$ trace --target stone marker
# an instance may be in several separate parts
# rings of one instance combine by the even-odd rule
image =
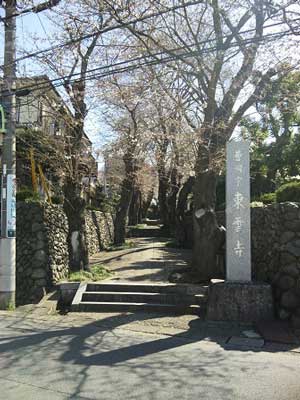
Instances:
[[[209,289],[208,295],[207,318],[211,320],[215,320],[249,322],[256,322],[262,320],[271,320],[273,317],[273,302],[271,286],[265,283],[251,282],[251,235],[250,228],[251,224],[250,213],[250,188],[249,155],[249,141],[243,139],[239,137],[235,137],[227,143],[226,196],[226,281],[218,281],[212,280]]]
[[[226,237],[226,279],[229,281],[242,281],[247,282],[251,281],[251,256],[250,219],[250,194],[249,149],[249,141],[238,137],[227,142],[226,175],[226,224],[227,228]]]

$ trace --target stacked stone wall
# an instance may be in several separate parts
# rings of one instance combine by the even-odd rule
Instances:
[[[277,314],[280,319],[290,320],[298,327],[300,327],[300,204],[288,202],[260,207],[251,208],[251,226],[252,248],[252,276],[253,280],[267,282],[272,284]],[[220,211],[217,215],[219,223],[225,226],[225,213]]]
[[[291,319],[294,324],[300,327],[300,203],[282,203],[272,205],[265,207],[260,207],[252,209],[252,261],[253,277],[255,280],[268,282],[273,285],[275,302],[278,315],[281,319]]]
[[[89,255],[95,254],[107,248],[111,244],[113,240],[114,230],[113,220],[111,214],[105,213],[99,211],[87,210],[85,218],[86,226],[86,236],[88,248]]]
[[[278,204],[251,208],[252,263],[252,278],[256,281],[267,282],[272,284],[277,315],[282,319],[291,320],[298,327],[300,327],[300,203],[294,203],[289,202]],[[185,237],[191,238],[184,243],[185,247],[192,247],[192,217],[188,216],[185,222]],[[217,218],[220,225],[226,226],[225,212],[217,212]],[[225,264],[225,247],[222,256],[221,265]]]
[[[61,206],[34,202],[29,203],[19,202],[17,205],[17,269],[16,273],[17,287],[17,304],[24,304],[39,301],[47,290],[55,284],[68,276],[69,270],[68,237],[68,220]],[[113,241],[113,221],[111,215],[96,211],[86,211],[86,235],[89,255],[92,255],[106,248]]]
[[[16,281],[17,287],[17,304],[21,304],[38,301],[43,295],[46,290],[59,280],[65,278],[68,273],[68,265],[69,261],[67,244],[68,226],[67,218],[60,206],[36,203],[25,203],[21,202],[17,204],[17,262]]]

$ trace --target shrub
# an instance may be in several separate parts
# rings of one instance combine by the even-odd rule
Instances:
[[[259,201],[253,201],[250,203],[250,207],[262,207],[264,206],[263,202]]]
[[[277,202],[285,202],[289,201],[294,202],[300,202],[300,182],[291,182],[283,185],[277,189],[276,194],[276,198]]]
[[[263,202],[264,204],[268,204],[275,203],[276,201],[276,193],[274,192],[270,193],[266,193],[260,196],[258,200],[259,201]]]

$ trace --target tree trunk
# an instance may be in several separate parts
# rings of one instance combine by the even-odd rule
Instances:
[[[159,207],[159,211],[161,222],[165,228],[169,228],[168,208],[167,195],[169,187],[169,182],[168,178],[166,174],[165,168],[161,166],[158,171],[159,177],[158,199]]]
[[[115,227],[114,243],[117,245],[121,245],[125,243],[126,233],[126,228],[129,209],[133,191],[133,185],[130,179],[125,178],[122,185],[121,196],[118,206],[116,214],[114,227]]]
[[[138,224],[141,223],[141,192],[139,189],[135,189],[133,192],[129,210],[129,225],[133,226]]]
[[[147,218],[147,216],[148,210],[151,204],[153,197],[154,193],[153,190],[150,192],[149,192],[146,199],[142,199],[141,217],[141,219],[143,219]]]
[[[130,205],[132,198],[136,180],[136,174],[138,169],[136,165],[135,161],[131,153],[127,152],[124,156],[123,159],[125,167],[125,177],[122,184],[121,195],[119,203],[117,208],[114,226],[115,229],[114,242],[117,245],[121,245],[125,243],[126,233],[126,228],[128,216]]]
[[[178,199],[176,207],[176,239],[179,245],[184,247],[191,248],[192,244],[187,242],[189,235],[187,231],[190,227],[186,225],[185,217],[186,213],[188,195],[192,192],[194,183],[195,182],[195,178],[191,176],[188,179],[179,190]]]
[[[217,265],[217,253],[225,239],[225,232],[223,227],[219,227],[215,214],[216,194],[216,184],[217,180],[216,173],[212,170],[208,170],[204,172],[198,173],[195,179],[195,183],[193,188],[194,198],[193,223],[194,231],[193,264],[193,273],[198,281],[208,281],[213,278],[218,278],[222,277],[222,271],[219,271]]]
[[[168,207],[168,219],[169,227],[172,232],[174,232],[176,228],[176,213],[177,195],[179,191],[180,185],[180,180],[178,176],[178,170],[176,165],[172,170],[171,175],[170,182],[171,190],[168,197],[167,201]]]
[[[86,242],[85,219],[85,201],[81,196],[81,185],[77,182],[67,178],[64,185],[64,194],[65,198],[64,203],[64,210],[67,216],[69,225],[68,243],[69,249],[70,266],[71,270],[76,271],[83,269],[88,270],[89,268],[89,264],[88,251]]]

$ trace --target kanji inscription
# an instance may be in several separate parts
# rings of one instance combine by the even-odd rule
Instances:
[[[226,176],[226,223],[227,227],[226,236],[226,279],[230,281],[251,281],[251,249],[250,226],[250,185],[249,162],[249,141],[239,138],[234,138],[227,143]]]

